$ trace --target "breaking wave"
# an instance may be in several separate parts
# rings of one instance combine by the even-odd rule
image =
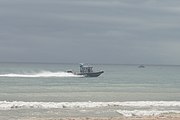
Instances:
[[[180,112],[180,110],[130,110],[132,111],[128,110],[117,110],[118,113],[122,114],[122,115],[127,117],[138,116],[157,116],[163,114],[167,114],[172,113],[179,114]]]
[[[180,101],[146,101],[128,102],[31,102],[15,101],[11,102],[5,101],[0,101],[0,110],[10,110],[29,109],[62,109],[67,108],[76,109],[78,108],[83,109],[92,108],[109,107],[112,109],[114,106],[114,112],[116,112],[126,117],[139,116],[155,116],[163,114],[172,114],[170,113],[176,114],[180,114]],[[104,110],[108,109],[109,108],[104,108]]]
[[[60,108],[91,108],[106,107],[110,107],[127,108],[125,107],[133,108],[137,108],[141,109],[146,108],[165,108],[163,109],[172,108],[174,107],[178,110],[180,110],[180,101],[148,101],[126,102],[90,102],[92,101],[86,102],[32,102],[14,101],[10,102],[6,101],[0,101],[0,110],[18,109],[27,109],[36,108],[43,109]],[[119,113],[123,113],[130,112],[134,113],[137,112],[144,112],[142,111],[122,111],[118,110]]]
[[[46,71],[41,71],[43,72],[33,73],[21,73],[19,74],[15,73],[1,74],[0,73],[0,77],[26,77],[30,78],[41,77],[83,77],[79,75],[74,75],[73,73],[61,72],[62,71],[58,72],[54,72]]]

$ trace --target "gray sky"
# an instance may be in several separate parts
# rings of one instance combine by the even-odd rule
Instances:
[[[90,63],[109,63],[132,64],[180,64],[180,0],[0,0],[0,62],[48,62],[71,63],[77,63],[81,62]]]

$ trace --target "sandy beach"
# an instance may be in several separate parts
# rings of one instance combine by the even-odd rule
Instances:
[[[124,116],[118,117],[72,117],[56,118],[28,118],[18,119],[21,120],[180,120],[180,114],[170,114],[166,115],[152,116],[146,116],[140,117],[136,116],[130,117],[122,117]]]

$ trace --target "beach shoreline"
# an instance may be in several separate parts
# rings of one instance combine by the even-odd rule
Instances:
[[[122,116],[116,117],[70,117],[54,118],[42,118],[44,117],[38,118],[34,118],[36,117],[30,118],[23,118],[18,120],[180,120],[180,114],[168,114],[166,115],[150,116],[140,116],[126,117]]]

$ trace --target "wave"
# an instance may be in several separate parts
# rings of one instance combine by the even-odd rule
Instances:
[[[33,73],[23,73],[19,74],[13,73],[4,74],[0,74],[0,77],[26,77],[31,78],[34,77],[32,78],[37,77],[83,77],[79,75],[75,75],[71,73],[63,72],[55,72],[45,71],[41,71],[43,72]]]
[[[150,108],[156,107],[157,108],[161,107],[165,109],[169,108],[170,107],[175,107],[180,110],[180,101],[146,101],[122,102],[32,102],[14,101],[10,102],[6,101],[0,101],[0,110],[18,109],[26,109],[37,108],[42,109],[65,108],[90,108],[107,107],[118,107],[122,108],[129,107],[142,108],[146,107],[147,110],[148,106]],[[125,114],[125,111],[118,111],[120,114],[120,112],[122,113],[124,112]],[[134,112],[136,112],[135,110]]]
[[[128,110],[118,110],[116,111],[126,117],[139,116],[157,116],[163,114],[167,114],[172,113],[179,114],[180,112],[180,110],[130,110],[132,111]]]

